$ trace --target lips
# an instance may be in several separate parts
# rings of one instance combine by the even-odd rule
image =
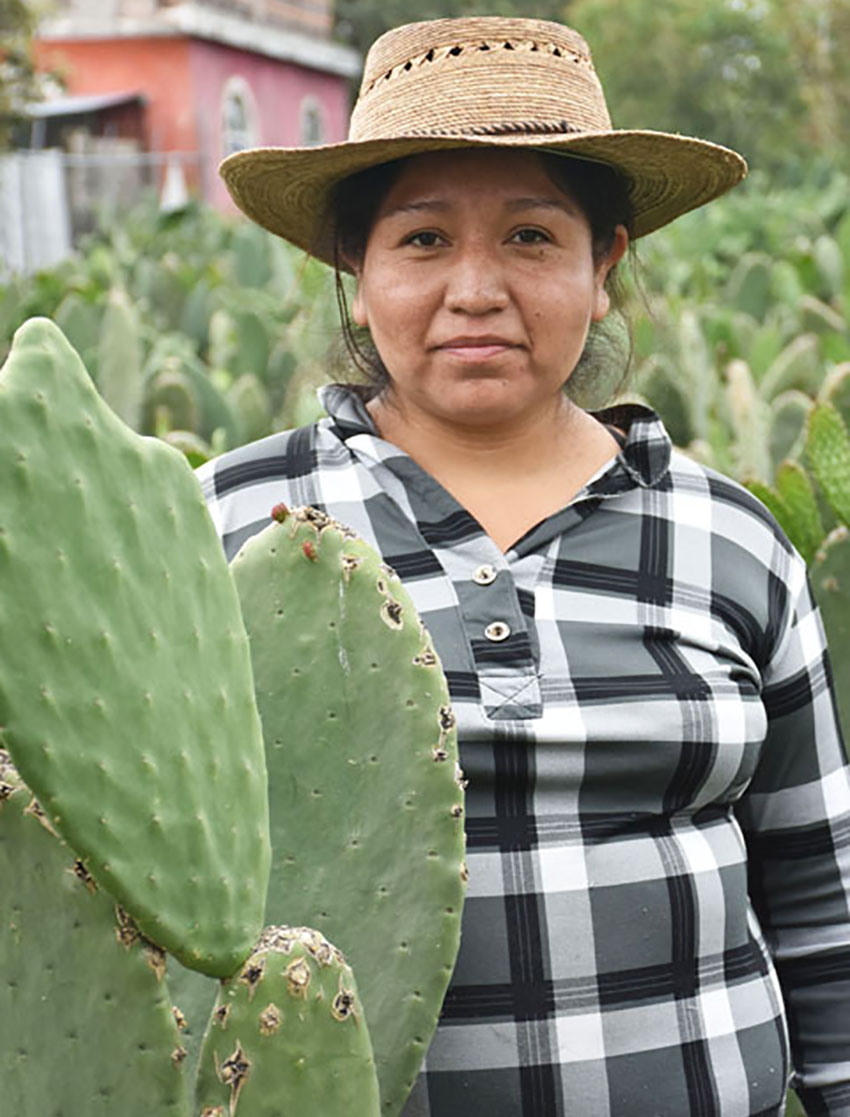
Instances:
[[[494,335],[486,335],[476,336],[465,335],[449,339],[433,348],[464,361],[478,361],[487,360],[502,355],[508,350],[518,348],[518,344],[508,339]]]

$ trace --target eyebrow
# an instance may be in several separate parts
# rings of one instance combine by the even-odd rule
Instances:
[[[568,197],[558,198],[547,196],[530,196],[510,199],[505,208],[512,213],[538,208],[559,210],[572,215],[578,212],[577,206]],[[381,215],[386,219],[400,214],[425,212],[434,213],[448,212],[452,208],[448,202],[438,199],[423,199],[399,204],[387,210]]]
[[[381,215],[386,218],[405,213],[428,212],[446,212],[451,208],[447,202],[436,199],[423,199],[423,200],[397,204],[386,211]]]
[[[509,201],[506,208],[511,212],[519,212],[524,210],[536,208],[555,209],[574,214],[579,211],[576,204],[566,197],[556,198],[549,196],[533,196],[513,199]]]

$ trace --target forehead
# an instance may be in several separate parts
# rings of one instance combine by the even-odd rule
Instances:
[[[381,205],[379,215],[417,198],[448,197],[453,200],[473,200],[480,201],[518,196],[550,195],[556,198],[568,197],[547,173],[546,164],[538,152],[495,149],[461,149],[426,153],[406,159]]]

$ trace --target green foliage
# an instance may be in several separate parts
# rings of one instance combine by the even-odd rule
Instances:
[[[809,562],[824,539],[824,528],[811,479],[806,471],[797,461],[784,461],[777,471],[777,488],[786,510],[788,533],[803,557]]]
[[[127,424],[136,430],[140,420],[143,391],[138,314],[124,291],[114,287],[109,293],[100,329],[97,357],[98,383],[100,394],[113,411]]]
[[[0,0],[0,152],[10,145],[13,129],[23,118],[22,110],[27,103],[36,99],[38,92],[38,85],[31,51],[37,16],[34,5],[23,0]]]
[[[811,413],[806,448],[811,467],[827,501],[839,522],[850,525],[850,439],[839,413],[831,404],[823,403],[815,407]]]
[[[621,0],[614,13],[608,0],[571,0],[564,17],[587,37],[618,128],[651,128],[708,138],[741,151],[753,165],[797,177],[801,163],[814,155],[847,166],[846,145],[842,136],[850,100],[850,9],[844,0],[819,0],[801,5],[797,0],[741,0],[703,4],[700,0]]]
[[[659,409],[675,441],[703,461],[743,480],[772,484],[782,460],[801,458],[807,417],[816,399],[833,398],[840,411],[850,405],[850,330],[843,278],[850,263],[848,180],[842,173],[814,173],[805,187],[771,189],[759,175],[737,191],[652,236],[641,248],[646,309],[636,323],[633,384],[639,394]]]
[[[14,330],[31,316],[52,317],[70,337],[106,399],[134,429],[161,436],[181,430],[201,440],[212,454],[295,424],[304,414],[318,418],[313,387],[329,378],[321,366],[337,332],[333,286],[328,270],[255,226],[227,221],[202,206],[191,205],[178,213],[162,215],[150,203],[86,240],[80,253],[53,270],[27,279],[16,278],[0,289],[0,358],[8,350]],[[192,399],[177,400],[176,376]],[[292,388],[294,370],[298,369],[300,390]],[[169,441],[188,445],[183,436]]]
[[[381,34],[394,27],[419,20],[476,16],[516,16],[563,21],[565,9],[564,0],[537,0],[532,11],[519,0],[420,0],[413,9],[407,0],[335,0],[334,9],[336,18],[335,27],[336,36],[356,47],[364,56],[372,42]]]

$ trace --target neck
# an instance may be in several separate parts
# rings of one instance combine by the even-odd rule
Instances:
[[[510,422],[510,426],[468,426],[434,421],[434,416],[413,416],[379,398],[368,405],[382,436],[404,450],[463,505],[504,552],[509,549],[529,528],[566,506],[588,479],[619,452],[617,443],[601,424],[561,395],[550,410]]]
[[[413,414],[401,401],[382,395],[372,400],[367,406],[381,436],[403,450],[431,473],[441,473],[449,469],[486,472],[492,475],[533,472],[536,467],[552,460],[554,448],[564,448],[588,417],[564,395],[557,396],[547,408],[500,423],[482,425],[447,422],[426,412]]]

